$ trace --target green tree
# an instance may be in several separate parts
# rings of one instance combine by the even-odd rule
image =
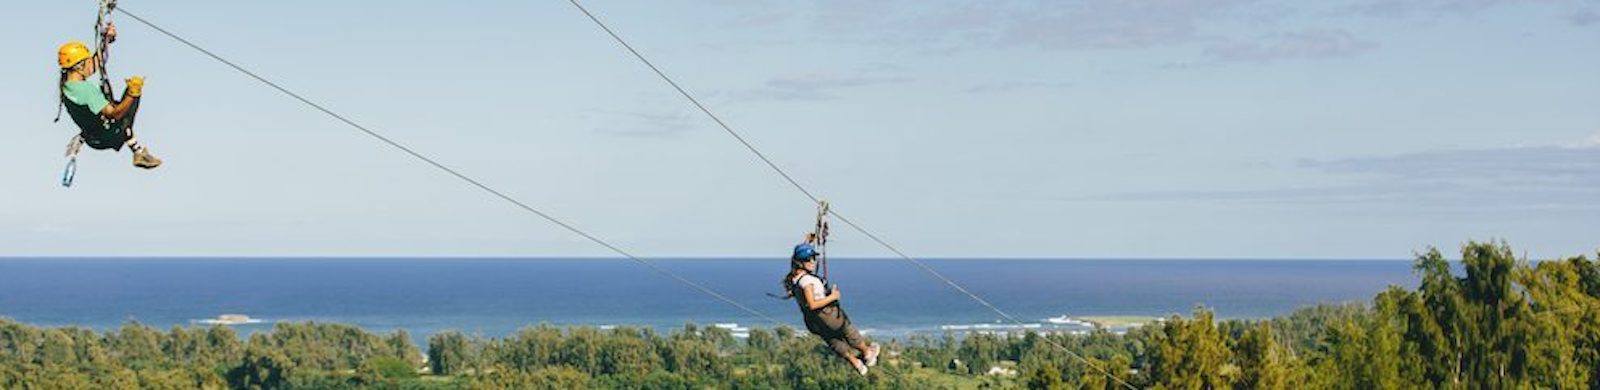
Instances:
[[[242,362],[227,373],[230,386],[235,388],[256,389],[272,389],[281,388],[288,384],[289,377],[295,368],[295,363],[282,352],[270,347],[266,342],[256,340],[265,338],[258,335],[252,339],[251,345],[246,348]]]
[[[1230,386],[1231,381],[1224,371],[1230,357],[1230,353],[1223,336],[1215,326],[1212,312],[1203,308],[1197,308],[1191,321],[1177,316],[1170,317],[1160,325],[1160,331],[1155,334],[1155,347],[1149,359],[1150,373],[1155,389],[1222,389]]]
[[[431,371],[434,375],[454,375],[464,373],[473,366],[476,356],[467,336],[457,331],[447,331],[429,336],[428,359]]]
[[[1233,355],[1240,372],[1239,380],[1234,385],[1234,389],[1287,389],[1300,387],[1296,379],[1297,363],[1280,344],[1274,333],[1272,326],[1267,322],[1259,322],[1247,330],[1236,344]]]

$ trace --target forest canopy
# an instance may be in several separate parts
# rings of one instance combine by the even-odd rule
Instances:
[[[278,323],[270,330],[243,336],[226,327],[175,327],[165,331],[134,323],[101,332],[78,327],[43,328],[0,319],[0,388],[34,389],[351,388],[459,389],[480,388],[634,388],[667,389],[732,388],[1123,388],[1122,384],[1157,389],[1412,388],[1600,388],[1600,265],[1584,256],[1533,262],[1518,258],[1507,244],[1473,242],[1463,246],[1457,263],[1435,249],[1417,255],[1412,265],[1419,280],[1416,290],[1390,286],[1368,302],[1311,306],[1278,318],[1218,320],[1204,307],[1117,335],[1103,330],[1086,334],[1034,333],[922,335],[890,342],[883,364],[864,378],[830,355],[816,338],[789,328],[754,329],[742,340],[722,328],[690,325],[664,334],[651,329],[533,326],[503,337],[488,338],[451,331],[428,335],[426,346],[416,346],[405,331],[379,334],[348,325],[319,323]]]

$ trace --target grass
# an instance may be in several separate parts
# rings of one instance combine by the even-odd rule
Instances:
[[[1079,318],[1105,328],[1118,328],[1138,326],[1153,323],[1161,317],[1145,316],[1085,316]]]

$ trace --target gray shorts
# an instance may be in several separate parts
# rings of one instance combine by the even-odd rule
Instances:
[[[817,317],[821,322],[818,332],[814,332],[819,336],[837,353],[843,356],[857,356],[866,352],[856,349],[855,345],[865,345],[866,341],[841,308],[837,306],[830,306],[818,311]]]

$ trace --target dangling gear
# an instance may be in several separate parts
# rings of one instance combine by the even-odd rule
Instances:
[[[815,226],[812,235],[814,239],[814,245],[817,251],[818,267],[821,272],[821,278],[826,282],[829,278],[826,248],[830,229],[829,222],[827,218],[831,211],[829,202],[826,200],[819,200]],[[825,285],[827,291],[831,293],[833,286],[831,282],[827,282]]]
[[[68,143],[65,156],[69,159],[64,169],[61,183],[63,187],[71,187],[73,183],[77,169],[77,155],[82,149],[84,142],[81,136],[74,136]]]

